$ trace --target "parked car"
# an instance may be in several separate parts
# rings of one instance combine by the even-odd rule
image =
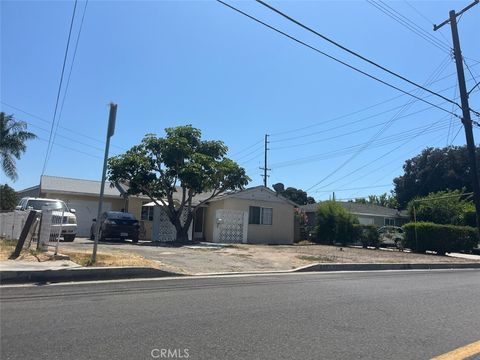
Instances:
[[[99,236],[99,240],[103,241],[107,239],[119,239],[123,240],[127,239],[131,239],[133,243],[138,243],[140,224],[133,214],[124,212],[108,211],[103,213],[99,220],[93,218],[93,223],[90,232],[90,239],[94,240],[97,233],[97,226],[100,226]]]
[[[61,234],[65,242],[73,242],[75,238],[77,230],[77,221],[75,213],[75,209],[69,209],[67,205],[62,200],[56,199],[25,197],[24,196],[16,207],[16,210],[24,211],[33,210],[41,211],[45,209],[53,210],[52,215],[53,216],[52,223],[52,227],[62,227]],[[59,220],[63,213],[63,219]]]
[[[401,227],[395,226],[383,226],[377,229],[379,234],[380,242],[383,246],[388,246],[395,247],[398,249],[402,250],[403,248],[404,235],[404,231]]]

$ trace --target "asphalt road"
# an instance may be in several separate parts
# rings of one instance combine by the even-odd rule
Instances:
[[[30,287],[2,287],[0,295],[1,335],[1,359],[150,359],[154,358],[227,359],[428,359],[480,339],[480,271],[473,270],[421,271],[274,275],[242,277],[165,279],[161,280],[36,286]]]

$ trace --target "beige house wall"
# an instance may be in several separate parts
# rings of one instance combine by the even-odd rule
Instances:
[[[276,202],[240,199],[233,197],[222,200],[210,202],[206,212],[204,228],[206,241],[213,241],[213,229],[216,225],[215,212],[219,209],[224,209],[244,211],[248,213],[250,206],[264,207],[273,209],[272,225],[266,225],[248,224],[247,239],[247,243],[258,244],[292,244],[294,240],[294,207],[286,202]]]
[[[224,209],[224,200],[220,200],[209,203],[208,207],[205,208],[204,223],[204,234],[205,240],[209,242],[213,242],[213,230],[216,225],[216,220],[215,216],[216,210],[220,209]]]
[[[41,193],[41,197],[54,199],[58,199],[64,201],[68,205],[70,201],[82,200],[89,201],[98,201],[98,196],[80,195],[68,193]],[[112,206],[112,211],[119,211],[125,207],[125,199],[118,197],[111,198],[113,197],[105,197],[103,202],[109,202]]]

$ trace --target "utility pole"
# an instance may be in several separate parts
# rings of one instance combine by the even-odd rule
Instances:
[[[471,178],[474,195],[474,200],[476,208],[476,215],[477,229],[480,236],[480,187],[478,175],[476,156],[476,151],[473,134],[468,97],[469,97],[466,87],[463,64],[463,60],[461,52],[460,43],[457,25],[457,17],[461,15],[480,2],[476,0],[456,14],[455,10],[449,11],[449,19],[446,20],[439,25],[434,25],[434,31],[436,31],[446,24],[450,23],[451,28],[454,54],[456,65],[461,102],[462,114],[462,121],[465,130],[467,149],[469,158]]]
[[[101,225],[100,219],[102,212],[105,182],[106,180],[106,174],[108,157],[110,144],[110,139],[113,135],[115,130],[115,126],[117,109],[117,104],[110,103],[110,109],[108,125],[105,150],[103,167],[99,201],[98,210],[96,221],[96,230],[95,234],[93,251],[91,261],[93,265],[96,261],[97,250]]]
[[[263,178],[264,182],[264,186],[267,187],[267,177],[270,176],[266,173],[271,170],[267,166],[267,159],[268,145],[269,141],[268,140],[269,135],[267,134],[265,134],[265,138],[264,157],[264,167],[260,167],[261,170],[264,170]]]

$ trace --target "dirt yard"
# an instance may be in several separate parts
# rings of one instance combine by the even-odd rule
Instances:
[[[431,254],[417,254],[392,250],[380,250],[307,244],[286,246],[249,245],[243,244],[222,246],[204,243],[197,245],[178,247],[159,246],[148,242],[141,242],[137,244],[127,243],[99,243],[98,260],[95,266],[141,266],[152,267],[187,274],[204,274],[218,272],[245,272],[289,270],[311,264],[318,263],[435,263],[470,262],[479,260],[469,260]],[[72,261],[83,266],[88,265],[93,243],[86,239],[77,239],[72,243],[60,243],[59,253],[69,256]],[[0,240],[0,260],[5,260],[13,249],[13,243],[4,243]],[[24,260],[41,261],[41,255],[35,252],[26,252],[21,258]]]

